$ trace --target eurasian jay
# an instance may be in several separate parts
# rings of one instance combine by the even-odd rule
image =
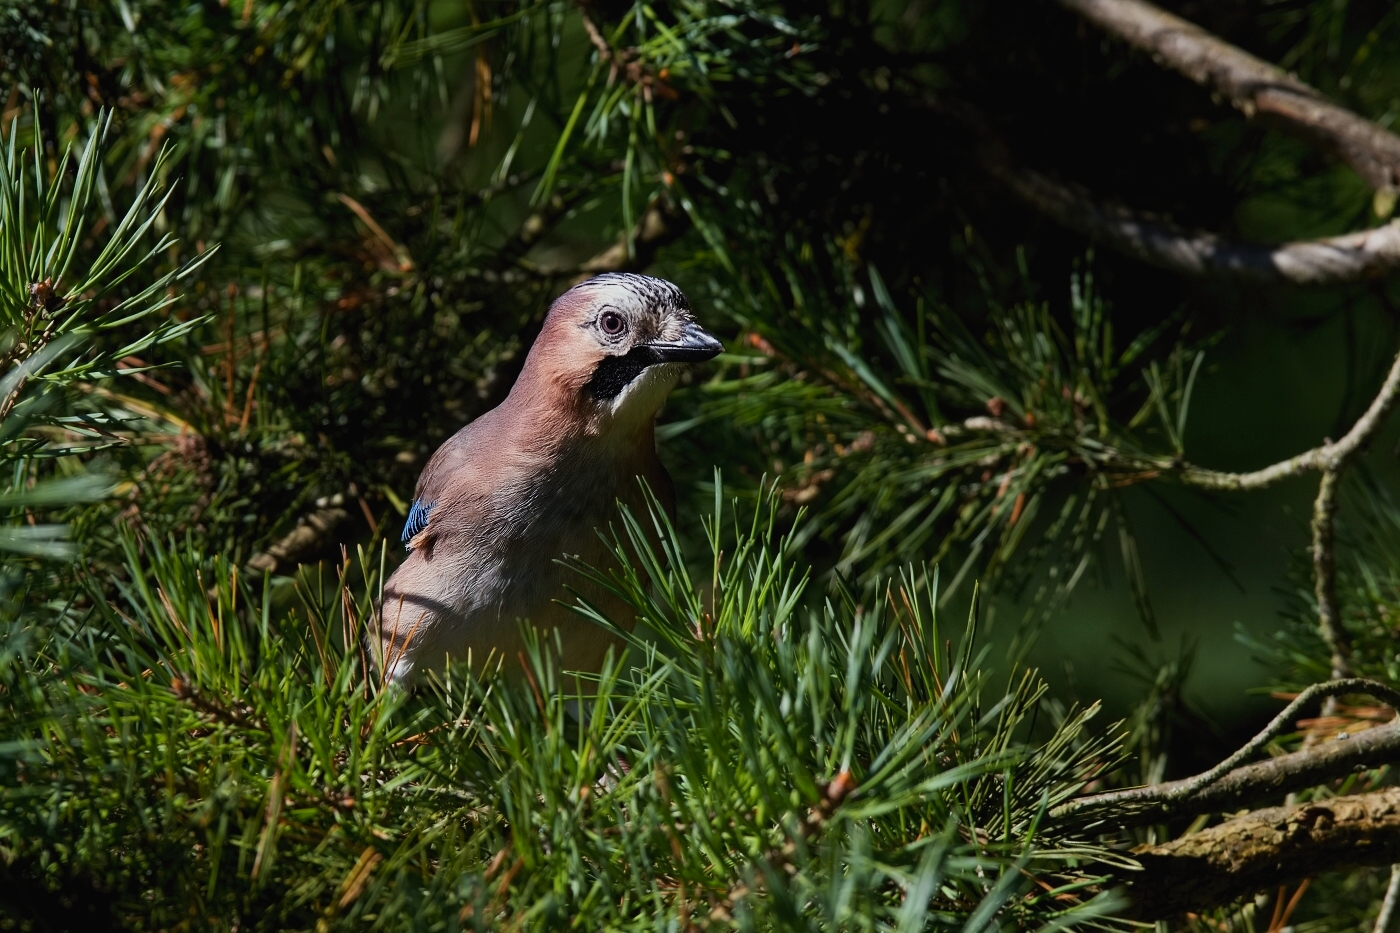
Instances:
[[[492,654],[513,666],[523,646],[519,621],[528,620],[543,632],[558,629],[563,669],[598,671],[614,638],[563,605],[567,583],[624,628],[633,623],[627,606],[559,563],[566,555],[606,570],[613,559],[600,533],[616,522],[619,501],[641,516],[647,507],[639,476],[673,515],[674,486],[656,453],[654,421],[685,363],[710,360],[723,346],[697,323],[681,290],[667,281],[635,274],[604,274],[569,289],[554,302],[506,400],[460,430],[437,450],[420,476],[402,536],[409,553],[384,586],[376,655],[389,682],[408,682],[418,670],[468,658],[478,671]]]

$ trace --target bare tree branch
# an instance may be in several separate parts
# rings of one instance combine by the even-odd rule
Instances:
[[[1079,186],[1063,183],[1018,164],[982,120],[963,109],[951,108],[964,124],[975,124],[982,167],[1019,199],[1067,227],[1151,265],[1193,277],[1224,277],[1312,286],[1343,284],[1387,275],[1400,266],[1400,221],[1345,235],[1271,245],[1236,242],[1213,233],[1183,228],[1162,218],[1097,199]],[[1394,192],[1400,184],[1400,138],[1374,123],[1327,100],[1320,93],[1272,64],[1262,61],[1190,23],[1141,0],[1059,0],[1063,6],[1227,99],[1248,116],[1259,116],[1338,156],[1378,191]]]
[[[1340,464],[1324,468],[1315,500],[1311,524],[1312,542],[1310,550],[1314,569],[1314,588],[1318,611],[1318,624],[1320,633],[1329,650],[1331,678],[1335,679],[1349,676],[1351,672],[1351,648],[1349,636],[1342,624],[1338,595],[1336,589],[1335,544],[1335,517],[1338,507],[1338,495],[1342,468]],[[1332,714],[1332,707],[1324,709],[1325,716]]]
[[[1138,825],[1184,815],[1215,811],[1216,803],[1199,809],[1194,802],[1204,799],[1206,790],[1233,778],[1233,793],[1268,785],[1259,782],[1266,772],[1240,778],[1241,765],[1258,756],[1272,740],[1279,736],[1308,704],[1320,698],[1362,693],[1371,695],[1400,711],[1400,692],[1380,682],[1359,678],[1348,678],[1312,685],[1302,692],[1261,731],[1231,756],[1202,774],[1178,781],[1093,795],[1068,801],[1051,812],[1052,820],[1107,820],[1120,825]],[[1316,761],[1297,757],[1314,754],[1310,751],[1282,757],[1271,763],[1294,759],[1287,765],[1268,773],[1273,779],[1289,778],[1297,773],[1306,772],[1313,777],[1313,784],[1338,776],[1355,765],[1354,756],[1320,755]],[[1366,732],[1384,733],[1381,740],[1393,743],[1375,747],[1375,737],[1362,744],[1361,755],[1388,755],[1400,750],[1400,729],[1387,727]],[[1340,769],[1319,778],[1317,766],[1320,762]],[[1139,815],[1151,813],[1151,819],[1139,819]]]
[[[1276,66],[1255,57],[1187,21],[1140,0],[1059,0],[1062,6],[1072,10],[1106,32],[1149,54],[1157,61],[1229,100],[1231,104],[1250,118],[1259,117],[1336,155],[1375,189],[1394,189],[1400,185],[1400,137],[1332,102],[1311,87]]]
[[[1228,813],[1282,799],[1284,795],[1323,784],[1362,770],[1400,762],[1400,724],[1391,723],[1313,745],[1307,749],[1239,767],[1205,788],[1184,799],[1171,799],[1171,791],[1186,784],[1190,779],[1131,790],[1145,793],[1136,798],[1120,802],[1116,807],[1080,812],[1064,820],[1105,832],[1108,827],[1128,828],[1192,818],[1204,813]]]
[[[1311,471],[1338,471],[1360,452],[1381,427],[1400,395],[1400,355],[1397,355],[1382,385],[1368,408],[1343,437],[1335,442],[1328,441],[1318,447],[1256,471],[1241,473],[1228,473],[1187,466],[1181,469],[1180,478],[1186,484],[1204,488],[1231,491],[1247,491],[1265,488],[1279,481]]]
[[[1260,891],[1327,872],[1390,864],[1400,860],[1400,787],[1382,791],[1256,811],[1192,835],[1133,853],[1143,870],[1123,877],[1131,903],[1130,918],[1153,921],[1225,904]]]
[[[945,98],[931,99],[930,107],[961,125],[972,145],[977,165],[1019,200],[1058,223],[1115,250],[1168,271],[1195,278],[1224,277],[1250,281],[1315,286],[1337,285],[1384,276],[1400,267],[1400,219],[1374,229],[1332,237],[1275,244],[1259,244],[1234,241],[1210,232],[1186,229],[1165,219],[1097,198],[1081,186],[1058,181],[1019,163],[985,116],[964,103]]]
[[[1281,282],[1309,286],[1336,285],[1385,276],[1400,266],[1400,221],[1393,221],[1378,228],[1332,237],[1270,245],[1233,241],[1212,233],[1185,229],[1151,215],[1101,201],[1079,187],[1061,183],[1037,172],[1014,164],[1006,156],[983,160],[983,168],[1020,200],[1059,223],[1109,247],[1157,267],[1194,278],[1227,277],[1263,282]]]

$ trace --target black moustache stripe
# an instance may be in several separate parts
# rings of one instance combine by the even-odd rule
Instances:
[[[601,401],[613,399],[618,395],[649,366],[662,362],[652,348],[645,346],[637,346],[624,355],[607,357],[598,364],[587,386],[589,392],[593,399]]]

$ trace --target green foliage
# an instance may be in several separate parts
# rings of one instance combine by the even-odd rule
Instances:
[[[70,143],[56,167],[43,165],[44,141],[35,127],[32,148],[17,149],[17,128],[11,128],[0,173],[0,382],[0,465],[10,485],[0,496],[0,550],[57,558],[72,554],[63,525],[21,523],[27,511],[101,499],[111,488],[110,477],[79,469],[66,475],[41,475],[42,463],[100,449],[121,424],[104,412],[74,414],[64,395],[77,383],[141,370],[122,363],[156,345],[179,339],[204,322],[200,319],[182,321],[160,314],[177,300],[174,285],[194,272],[205,257],[132,287],[133,279],[176,242],[169,232],[149,244],[147,234],[160,218],[170,193],[159,199],[162,157],[156,159],[152,176],[134,195],[130,206],[120,220],[106,210],[111,232],[90,238],[103,142],[111,117],[100,114],[78,159],[70,187],[66,182],[74,151]]]
[[[628,518],[617,550],[640,554],[640,564],[610,578],[580,567],[627,599],[655,639],[640,639],[585,689],[535,641],[527,672],[476,679],[460,668],[417,696],[381,687],[360,649],[380,570],[367,556],[332,580],[302,576],[299,606],[279,610],[220,557],[198,560],[188,543],[124,540],[132,577],[114,601],[45,629],[12,622],[3,674],[7,695],[2,837],[11,881],[32,885],[37,898],[95,891],[115,922],[143,930],[200,922],[220,929],[447,928],[652,928],[664,921],[740,929],[969,929],[1007,923],[1063,929],[1100,921],[1114,904],[1082,866],[1107,853],[1040,827],[1045,812],[1113,763],[1113,744],[1085,731],[1093,709],[1067,716],[1044,741],[1026,741],[1044,684],[1017,674],[1006,697],[986,706],[972,618],[955,649],[939,630],[935,580],[907,574],[870,606],[846,600],[804,610],[805,575],[793,570],[771,498],[752,517],[730,523],[719,508],[709,526],[711,578],[693,580],[679,539],[663,518]],[[653,551],[644,524],[653,525],[663,547]],[[11,902],[12,921],[32,920]]]
[[[1264,239],[1361,229],[1395,208],[1308,148],[1215,106],[1199,90],[1123,53],[1054,4],[724,2],[276,0],[187,3],[14,0],[0,8],[4,157],[0,172],[0,548],[5,549],[2,841],[7,921],[35,929],[91,926],[85,903],[119,927],[531,928],[1030,929],[1114,923],[1098,881],[1125,841],[1056,836],[1039,814],[1092,780],[1106,787],[1175,775],[1220,744],[1189,697],[1194,647],[1164,651],[1133,516],[1149,496],[1187,523],[1156,487],[1222,434],[1250,453],[1279,445],[1255,412],[1199,424],[1213,333],[1258,305],[1268,320],[1347,320],[1349,340],[1389,346],[1362,325],[1393,318],[1394,286],[1384,281],[1303,298],[1165,280],[1007,204],[948,110],[981,107],[1027,165],[1189,224]],[[358,647],[416,474],[440,440],[505,396],[550,300],[576,276],[601,268],[650,268],[679,282],[730,352],[679,390],[659,432],[687,517],[657,533],[639,516],[620,528],[623,574],[604,582],[640,611],[647,634],[594,683],[560,673],[546,637],[520,677],[453,678],[408,696],[380,690]],[[1388,126],[1400,75],[1400,16],[1370,4],[1290,1],[1183,11]],[[1034,674],[1006,674],[1088,578],[1122,568],[1146,637],[1103,652],[1144,696],[1114,745]],[[1341,578],[1359,673],[1396,679],[1393,506],[1351,481],[1350,528]],[[1300,564],[1287,629],[1264,648],[1283,690],[1327,676],[1308,569]],[[938,615],[975,593],[1025,613],[993,648],[939,634]],[[1356,928],[1380,891],[1370,877],[1316,885],[1315,929]],[[312,512],[334,528],[250,579],[246,561],[286,543]],[[1360,352],[1350,359],[1339,424],[1374,387]],[[734,527],[719,518],[715,463],[753,516]],[[369,554],[324,580],[312,566],[345,553]],[[1260,927],[1248,905],[1214,915],[1237,930]]]
[[[1144,623],[1155,637],[1156,625],[1121,490],[1170,471],[1181,458],[1188,411],[1204,353],[1176,345],[1160,364],[1144,355],[1163,341],[1170,318],[1119,347],[1107,309],[1089,270],[1071,277],[1068,329],[1062,328],[1049,302],[1022,301],[1008,307],[984,292],[988,332],[980,337],[937,296],[918,296],[911,313],[899,308],[873,265],[862,278],[834,254],[849,302],[837,302],[801,258],[784,266],[785,282],[768,279],[747,311],[737,313],[755,348],[705,387],[696,422],[728,422],[756,430],[799,486],[787,494],[794,502],[822,501],[814,531],[843,544],[835,567],[843,574],[863,565],[868,583],[894,563],[931,555],[934,561],[959,559],[945,599],[977,575],[1018,595],[1035,583],[1026,624],[1040,623],[1061,606],[1084,575],[1107,529],[1117,526],[1123,563]]]

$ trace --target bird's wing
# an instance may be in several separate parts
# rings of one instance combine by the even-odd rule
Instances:
[[[480,486],[482,467],[480,445],[473,442],[489,431],[489,426],[483,425],[484,417],[464,427],[440,447],[430,460],[420,476],[400,540],[410,551],[431,539],[440,524],[441,511],[451,500],[462,499],[461,492]]]
[[[426,528],[430,513],[437,502],[425,502],[416,497],[410,508],[401,536],[401,541],[411,549],[410,540]]]

